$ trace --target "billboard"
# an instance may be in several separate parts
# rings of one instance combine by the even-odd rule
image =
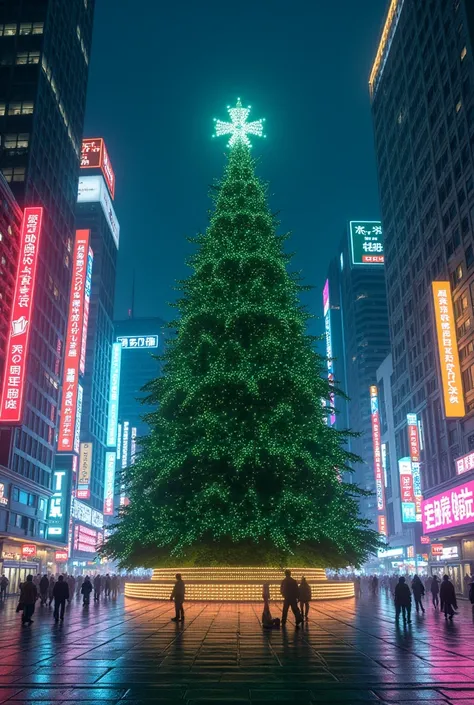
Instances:
[[[94,529],[76,523],[74,527],[73,544],[74,551],[78,551],[95,554],[99,540],[100,533]]]
[[[455,459],[456,473],[458,475],[465,474],[463,473],[468,472],[474,468],[474,451],[473,451],[459,458]]]
[[[447,530],[474,522],[474,481],[468,481],[423,501],[422,506],[423,532],[425,534]]]
[[[422,497],[420,463],[420,441],[417,414],[413,413],[407,413],[407,420],[408,441],[411,464],[411,470],[413,485],[413,494],[415,499],[417,516],[417,521],[421,522],[421,503]]]
[[[107,446],[116,446],[117,442],[118,416],[120,383],[122,344],[117,342],[112,344],[109,390],[107,429]]]
[[[4,375],[0,405],[0,423],[17,424],[22,423],[22,413],[30,333],[34,299],[36,273],[41,233],[42,229],[43,209],[39,207],[24,208],[20,234],[19,255],[14,294],[12,301],[10,323],[5,358]]]
[[[55,562],[58,563],[62,563],[67,562],[68,558],[68,550],[66,549],[61,549],[63,550],[59,550],[55,551]]]
[[[144,336],[118,336],[116,339],[118,343],[119,341],[124,349],[129,349],[150,348],[148,349],[158,348],[158,335],[146,335]]]
[[[81,169],[91,169],[89,168],[101,169],[108,187],[112,199],[114,199],[115,193],[115,176],[103,138],[96,138],[94,139],[88,138],[82,140],[81,159]]]
[[[413,480],[411,462],[409,457],[399,459],[398,463],[399,467],[400,485],[400,496],[402,502],[414,502],[415,498],[413,486]]]
[[[455,321],[453,311],[450,282],[445,281],[433,281],[432,286],[434,305],[434,312],[436,324],[438,343],[439,360],[441,368],[441,372],[445,414],[446,418],[457,418],[465,416],[465,409],[456,333]]]
[[[78,203],[100,203],[103,212],[106,219],[115,243],[117,250],[119,245],[120,226],[117,218],[103,177],[99,176],[87,176],[79,178],[78,195]]]
[[[416,504],[413,502],[405,502],[401,504],[402,512],[402,523],[414,523],[417,521],[416,516]]]
[[[328,373],[328,380],[330,384],[334,384],[334,370],[332,356],[332,343],[330,318],[329,282],[327,279],[323,291],[323,311],[325,328],[326,344],[327,367]],[[336,421],[336,417],[334,413],[329,414],[329,423],[332,427]],[[330,407],[334,408],[334,395],[332,392],[329,397],[329,401]]]
[[[357,266],[360,265],[374,265],[379,266],[384,264],[384,252],[382,226],[381,221],[350,221],[350,242],[352,257],[352,264]]]
[[[105,457],[104,493],[104,501],[103,512],[104,516],[113,516],[114,512],[115,477],[116,455],[115,450],[110,452],[106,452]]]
[[[381,535],[386,536],[387,536],[387,527],[386,516],[384,515],[378,515],[378,531]]]
[[[93,260],[93,251],[89,246],[86,273],[85,288],[84,309],[83,322],[82,339],[79,370],[81,375],[84,375],[86,358],[88,325],[90,305],[91,283]]]
[[[90,232],[89,230],[77,230],[75,242],[68,316],[62,390],[61,417],[59,427],[58,452],[78,452],[78,439],[76,434],[78,398],[80,359],[82,343],[85,289]]]
[[[376,488],[377,506],[378,511],[383,511],[385,508],[385,503],[382,460],[381,447],[381,430],[378,400],[378,390],[376,385],[370,386],[370,400],[371,410],[372,432],[375,484]]]
[[[65,470],[57,469],[53,471],[52,486],[53,494],[50,498],[48,512],[48,522],[47,537],[57,540],[67,542],[68,525],[69,523],[68,510],[71,490],[70,485],[70,474]]]
[[[92,465],[93,444],[88,442],[80,443],[80,451],[77,490],[76,495],[78,499],[90,499],[90,488]]]
[[[33,544],[23,544],[21,548],[21,554],[22,558],[31,558],[36,557],[37,553],[37,546]]]

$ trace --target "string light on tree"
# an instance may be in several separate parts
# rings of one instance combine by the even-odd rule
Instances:
[[[226,122],[215,119],[215,124],[216,134],[212,136],[218,136],[230,134],[231,136],[228,143],[228,147],[232,147],[238,143],[242,143],[251,148],[251,143],[248,137],[248,134],[266,137],[263,133],[263,125],[264,119],[257,120],[249,123],[247,121],[252,106],[245,108],[242,105],[240,98],[238,97],[236,107],[232,108],[228,105],[228,111],[231,122]]]

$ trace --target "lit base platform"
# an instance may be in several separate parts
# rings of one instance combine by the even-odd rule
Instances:
[[[219,602],[262,602],[262,584],[269,582],[271,601],[281,601],[280,585],[284,575],[282,570],[271,568],[231,567],[203,567],[201,568],[171,568],[155,569],[151,580],[147,582],[125,584],[125,595],[132,598],[156,600],[169,600],[175,580],[175,574],[180,572],[186,585],[186,601]],[[354,586],[353,582],[328,581],[325,570],[316,568],[290,568],[292,576],[299,582],[304,575],[312,588],[312,601],[329,600],[354,597]]]

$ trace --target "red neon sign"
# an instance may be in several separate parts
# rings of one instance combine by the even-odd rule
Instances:
[[[57,550],[55,553],[55,562],[59,563],[63,562],[67,562],[68,558],[68,551],[69,550],[66,549],[62,550]]]
[[[70,452],[74,451],[74,445],[78,399],[79,373],[84,311],[85,289],[90,232],[89,230],[77,230],[75,242],[69,309],[63,377],[63,390],[59,431],[58,452]]]
[[[36,545],[30,544],[24,544],[21,548],[21,553],[22,557],[35,557],[37,554],[37,549]]]
[[[386,516],[384,515],[378,515],[378,530],[381,535],[387,536],[387,527]]]
[[[91,282],[93,258],[93,251],[89,246],[88,254],[86,275],[85,288],[84,311],[83,322],[82,339],[80,359],[80,371],[81,375],[84,375],[85,369],[87,346],[87,337],[89,316],[90,304]]]
[[[21,423],[26,371],[26,364],[29,346],[29,334],[30,334],[39,246],[42,228],[43,208],[39,207],[29,207],[24,209],[21,231],[18,267],[10,323],[9,336],[5,361],[5,368],[0,408],[0,423],[16,424]]]
[[[82,141],[81,158],[81,169],[97,168],[101,169],[108,187],[112,199],[114,199],[115,191],[115,176],[103,138],[89,138]]]

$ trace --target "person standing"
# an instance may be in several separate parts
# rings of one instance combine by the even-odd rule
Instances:
[[[415,602],[416,612],[419,613],[420,607],[423,614],[425,611],[422,602],[422,598],[425,594],[425,589],[421,580],[418,575],[415,575],[412,581],[412,585],[411,586],[413,595]]]
[[[70,602],[74,596],[76,583],[75,577],[72,574],[67,577],[67,582],[69,589],[69,594],[68,601]]]
[[[405,577],[401,576],[395,589],[396,624],[399,624],[400,611],[402,614],[404,625],[411,623],[411,595],[410,590],[405,580]]]
[[[118,589],[118,579],[116,575],[117,574],[113,574],[111,578],[111,587],[112,599],[117,599]]]
[[[431,588],[430,586],[432,597],[432,602],[435,609],[437,609],[439,605],[439,595],[440,589],[438,575],[433,575],[431,582]]]
[[[312,598],[312,594],[311,587],[303,575],[299,587],[299,595],[301,615],[308,622],[309,604]]]
[[[356,576],[354,580],[355,596],[356,597],[360,598],[361,596],[361,578],[360,576]]]
[[[53,592],[55,584],[55,579],[53,575],[51,575],[49,580],[48,595],[49,603],[49,607],[51,606],[53,599]]]
[[[105,598],[110,597],[111,587],[111,579],[109,573],[107,573],[105,577],[105,587],[104,594]]]
[[[38,591],[36,586],[33,581],[33,577],[30,573],[26,579],[26,580],[21,586],[19,604],[23,606],[22,625],[33,623],[32,617],[34,613],[36,600],[38,597]]]
[[[371,581],[371,586],[372,592],[374,596],[378,594],[378,589],[379,581],[377,576],[375,575],[374,575]]]
[[[457,608],[457,601],[454,586],[450,580],[448,575],[444,575],[443,578],[440,589],[440,597],[442,608],[444,609],[445,619],[449,619],[452,620]]]
[[[175,617],[170,620],[176,622],[185,620],[183,605],[185,597],[185,584],[182,578],[181,574],[176,574],[176,582],[171,593],[170,600],[174,600],[175,604]],[[113,585],[112,588],[113,591]],[[116,597],[116,591],[115,594]]]
[[[49,581],[48,577],[45,573],[41,578],[39,585],[39,588],[41,600],[41,606],[45,605],[48,597]]]
[[[98,601],[100,600],[101,588],[101,575],[97,574],[94,579],[93,585],[94,589],[94,601]]]
[[[82,575],[79,575],[77,578],[77,583],[76,581],[77,587],[76,595],[78,599],[80,597],[82,585],[84,580]]]
[[[93,588],[92,584],[90,580],[89,576],[85,576],[84,580],[81,587],[81,593],[83,596],[83,605],[88,605],[90,601],[90,593],[92,592]]]
[[[9,581],[4,574],[1,578],[0,581],[0,599],[5,601],[7,593],[7,589],[9,582]]]
[[[64,618],[66,600],[70,600],[70,594],[68,582],[65,580],[63,575],[59,575],[58,580],[54,586],[53,590],[54,604],[54,620],[57,622],[59,618],[62,622]]]
[[[287,569],[285,572],[285,579],[281,582],[280,591],[284,599],[281,624],[285,626],[287,619],[288,611],[291,606],[291,608],[295,618],[297,628],[303,620],[298,607],[298,585],[295,579],[291,578],[291,571]]]

